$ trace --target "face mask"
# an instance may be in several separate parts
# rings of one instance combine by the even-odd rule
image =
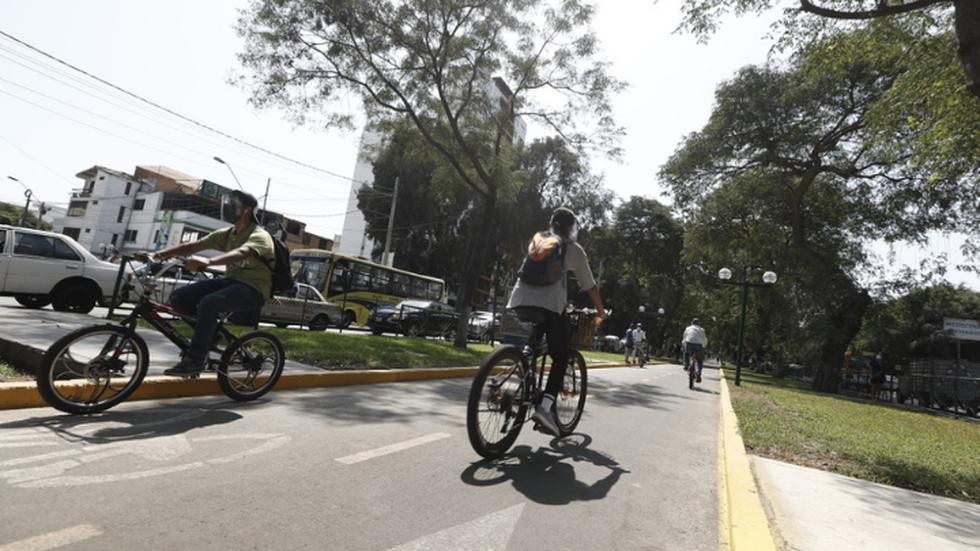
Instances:
[[[232,199],[227,199],[222,202],[222,208],[221,217],[224,222],[233,223],[237,222],[241,215],[243,208],[239,201]]]

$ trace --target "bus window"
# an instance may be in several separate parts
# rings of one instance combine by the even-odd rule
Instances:
[[[427,297],[433,300],[442,301],[442,284],[435,282],[428,282],[428,288],[429,292]]]
[[[369,292],[372,290],[371,281],[371,267],[360,263],[354,263],[351,286],[351,291],[365,291]]]
[[[291,264],[296,282],[301,283],[308,284],[318,289],[322,289],[325,282],[328,265],[328,259],[320,258],[303,258],[296,260],[294,259]]]
[[[345,259],[335,261],[330,282],[329,293],[330,296],[341,294],[345,292],[343,280],[346,276],[350,266],[350,262]]]
[[[410,290],[410,280],[407,275],[399,273],[392,273],[392,294],[401,297],[411,298]]]
[[[373,268],[372,286],[374,293],[387,294],[391,294],[391,272],[383,268]]]

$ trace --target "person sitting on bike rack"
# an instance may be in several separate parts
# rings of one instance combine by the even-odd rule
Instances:
[[[584,250],[576,241],[577,234],[576,219],[572,211],[563,207],[555,210],[550,221],[550,230],[535,233],[528,247],[528,251],[506,308],[515,310],[521,319],[540,321],[547,339],[549,354],[552,358],[552,364],[542,401],[536,407],[533,417],[538,424],[554,436],[560,435],[553,410],[555,400],[562,388],[569,355],[570,340],[570,326],[568,316],[565,312],[568,302],[568,294],[565,272],[573,271],[580,288],[588,292],[591,300],[597,311],[597,324],[607,315]]]
[[[703,368],[704,350],[708,342],[705,331],[701,326],[698,318],[693,318],[690,326],[685,329],[682,340],[682,346],[684,357],[684,368],[688,370],[689,359],[692,353],[696,353],[697,363],[698,368],[697,375],[697,382],[701,382],[701,373]]]
[[[276,259],[272,236],[259,226],[256,214],[257,200],[251,194],[235,190],[222,203],[222,220],[233,222],[233,226],[215,231],[197,241],[142,255],[162,260],[176,256],[188,256],[204,250],[218,250],[225,253],[211,258],[194,257],[187,260],[185,266],[190,272],[211,266],[227,265],[225,277],[191,283],[174,291],[171,296],[171,306],[182,313],[197,317],[189,351],[175,366],[163,372],[168,375],[185,377],[195,375],[204,370],[219,319],[228,313],[242,314],[244,318],[255,318],[252,324],[242,318],[243,325],[254,325],[267,296],[271,295],[272,273],[267,263]]]

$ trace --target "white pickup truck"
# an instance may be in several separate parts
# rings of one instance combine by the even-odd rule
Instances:
[[[29,308],[41,308],[50,303],[55,310],[82,313],[90,312],[96,305],[110,302],[119,265],[100,260],[86,250],[70,237],[52,232],[0,225],[0,296],[14,296],[18,303]]]

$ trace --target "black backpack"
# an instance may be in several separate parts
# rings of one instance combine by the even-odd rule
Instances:
[[[565,244],[561,237],[549,231],[539,232],[533,237],[526,256],[518,273],[520,281],[525,284],[535,286],[548,286],[560,281],[564,275],[564,264]]]
[[[282,292],[292,289],[294,285],[294,281],[290,264],[290,251],[284,242],[270,233],[273,244],[275,259],[267,259],[260,256],[256,257],[272,272],[271,293]],[[253,230],[257,229],[266,230],[256,225]],[[230,231],[225,242],[230,238]]]
[[[271,260],[259,257],[264,264],[269,268],[272,273],[272,293],[279,292],[283,292],[293,288],[294,284],[294,279],[291,272],[290,259],[290,251],[284,242],[270,234],[273,242],[275,254],[274,260]]]

